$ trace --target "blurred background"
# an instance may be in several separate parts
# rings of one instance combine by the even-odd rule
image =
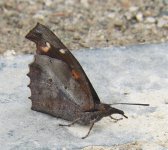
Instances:
[[[168,41],[168,0],[95,0],[97,1],[89,0],[0,0],[0,52],[1,54],[8,50],[12,50],[17,53],[32,53],[34,50],[33,44],[27,41],[24,37],[31,28],[35,26],[37,22],[39,22],[50,27],[69,49],[79,49],[84,48],[113,46],[129,45],[143,43],[159,43]]]

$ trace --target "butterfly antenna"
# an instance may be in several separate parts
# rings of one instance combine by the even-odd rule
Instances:
[[[126,105],[136,105],[145,106],[149,106],[149,104],[136,103],[114,103],[109,105],[119,105],[117,104]]]

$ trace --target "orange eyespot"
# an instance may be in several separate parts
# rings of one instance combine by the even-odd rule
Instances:
[[[71,72],[73,77],[76,79],[79,79],[80,77],[80,76],[79,72],[78,72],[74,70],[71,71],[73,72]]]

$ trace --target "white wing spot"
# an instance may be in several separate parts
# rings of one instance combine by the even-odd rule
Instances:
[[[63,54],[65,54],[66,50],[64,49],[60,49],[59,52]]]
[[[46,46],[49,48],[51,48],[50,44],[47,42],[46,41]]]
[[[41,47],[42,51],[47,52],[48,52],[51,47],[51,45],[47,42],[46,41],[46,46],[45,47]]]

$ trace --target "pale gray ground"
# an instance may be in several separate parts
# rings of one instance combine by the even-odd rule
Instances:
[[[0,145],[2,150],[21,150],[25,149],[48,150],[60,149],[64,148],[71,149],[77,149],[86,147],[92,145],[97,145],[111,147],[110,149],[140,149],[147,150],[151,149],[164,150],[168,149],[168,93],[168,54],[167,50],[168,44],[162,44],[158,45],[142,45],[126,47],[114,47],[103,49],[84,50],[74,51],[73,52],[82,65],[89,77],[102,101],[107,103],[122,102],[150,103],[150,107],[134,106],[114,106],[125,111],[126,115],[130,118],[124,119],[116,123],[108,117],[96,123],[89,137],[83,140],[80,138],[88,132],[88,127],[84,127],[79,125],[70,128],[66,127],[59,127],[58,123],[69,123],[66,121],[59,119],[40,113],[30,110],[31,102],[28,98],[30,95],[30,91],[28,87],[29,79],[26,75],[28,71],[28,65],[33,59],[33,55],[25,55],[15,56],[9,55],[9,51],[0,57]],[[98,147],[91,147],[88,149],[98,149]]]

